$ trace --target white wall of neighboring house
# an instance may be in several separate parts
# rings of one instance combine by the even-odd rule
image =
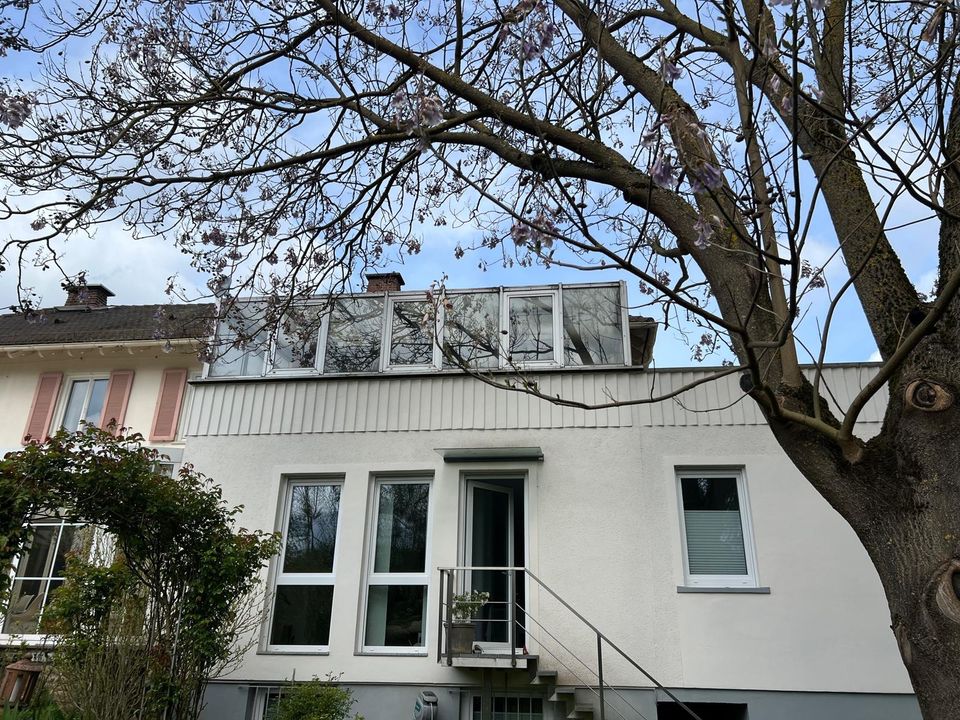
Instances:
[[[659,680],[669,687],[846,693],[910,693],[910,686],[893,638],[880,582],[852,531],[789,463],[748,398],[740,400],[735,375],[656,406],[634,406],[594,412],[562,408],[519,394],[494,390],[464,376],[197,382],[186,424],[186,459],[223,485],[226,501],[244,505],[243,525],[270,531],[281,529],[286,479],[326,475],[343,477],[329,654],[271,653],[266,650],[266,626],[243,662],[225,681],[255,685],[341,672],[346,683],[445,686],[477,683],[477,674],[437,664],[439,567],[462,563],[464,477],[509,471],[526,475],[527,566]],[[373,656],[360,653],[373,479],[383,475],[431,476],[428,624],[425,652],[419,656]],[[756,557],[757,583],[769,593],[679,593],[685,584],[676,468],[743,468]],[[540,382],[546,392],[589,399],[665,392],[698,377],[700,371],[545,373]],[[529,611],[579,656],[595,666],[596,638],[547,595],[530,584]],[[437,450],[445,448],[513,448],[542,448],[543,462],[450,463]],[[867,367],[830,368],[827,378],[841,403],[873,372]],[[605,680],[626,687],[649,687],[644,677],[609,653],[604,659]],[[871,435],[882,415],[882,402],[871,402],[864,413],[861,433]],[[578,685],[576,676],[556,664],[561,683]],[[541,651],[541,665],[551,668],[551,659]],[[276,567],[263,574],[268,587]]]
[[[148,436],[152,426],[164,369],[179,367],[189,368],[190,377],[202,370],[193,346],[179,346],[169,353],[164,353],[159,342],[149,343],[111,344],[95,348],[25,349],[11,350],[0,364],[0,395],[3,399],[4,411],[0,416],[0,447],[8,451],[20,448],[40,374],[52,372],[63,372],[63,378],[53,419],[54,424],[61,418],[70,382],[74,379],[93,377],[108,377],[113,370],[133,370],[134,374],[124,424],[133,431]],[[174,445],[182,445],[182,438],[178,438]]]

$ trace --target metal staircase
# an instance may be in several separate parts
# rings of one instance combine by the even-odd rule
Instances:
[[[501,669],[527,672],[528,685],[557,709],[557,716],[573,720],[656,720],[643,714],[616,688],[605,681],[603,667],[604,651],[612,652],[641,674],[649,684],[685,711],[692,720],[701,720],[698,715],[533,573],[522,567],[463,567],[439,568],[441,574],[439,611],[440,628],[437,651],[437,662],[451,666],[484,670]],[[506,588],[505,598],[492,597],[486,604],[496,609],[485,618],[478,618],[473,622],[506,625],[509,630],[505,648],[490,649],[476,643],[469,653],[456,653],[452,648],[448,629],[452,626],[455,598],[462,597],[481,574],[498,574],[506,578],[498,586]],[[518,600],[518,578],[531,581],[575,618],[580,626],[590,631],[596,638],[596,657],[590,663],[573,651]],[[559,685],[560,673],[557,668],[561,668],[565,676],[575,678],[576,685]],[[526,642],[536,638],[536,653],[527,652]]]

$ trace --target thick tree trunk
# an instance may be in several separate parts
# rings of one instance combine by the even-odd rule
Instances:
[[[770,424],[780,444],[808,480],[849,523],[865,547],[879,575],[891,614],[891,627],[915,691],[925,720],[957,720],[960,716],[960,391],[960,370],[952,344],[935,335],[928,338],[889,384],[889,402],[882,432],[866,443],[863,454],[852,463],[831,441],[813,431],[771,418]]]

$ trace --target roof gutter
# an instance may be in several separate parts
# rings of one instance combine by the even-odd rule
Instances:
[[[144,349],[156,347],[161,347],[168,342],[174,346],[195,346],[202,342],[194,338],[164,338],[160,339],[115,341],[86,342],[26,345],[0,345],[0,354],[6,354],[8,358],[21,354],[66,351],[82,351],[97,350],[102,353],[105,349]]]

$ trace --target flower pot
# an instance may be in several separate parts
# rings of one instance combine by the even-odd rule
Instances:
[[[450,655],[463,655],[472,654],[475,635],[475,628],[473,622],[468,621],[466,622],[454,622],[446,625],[449,638]]]

